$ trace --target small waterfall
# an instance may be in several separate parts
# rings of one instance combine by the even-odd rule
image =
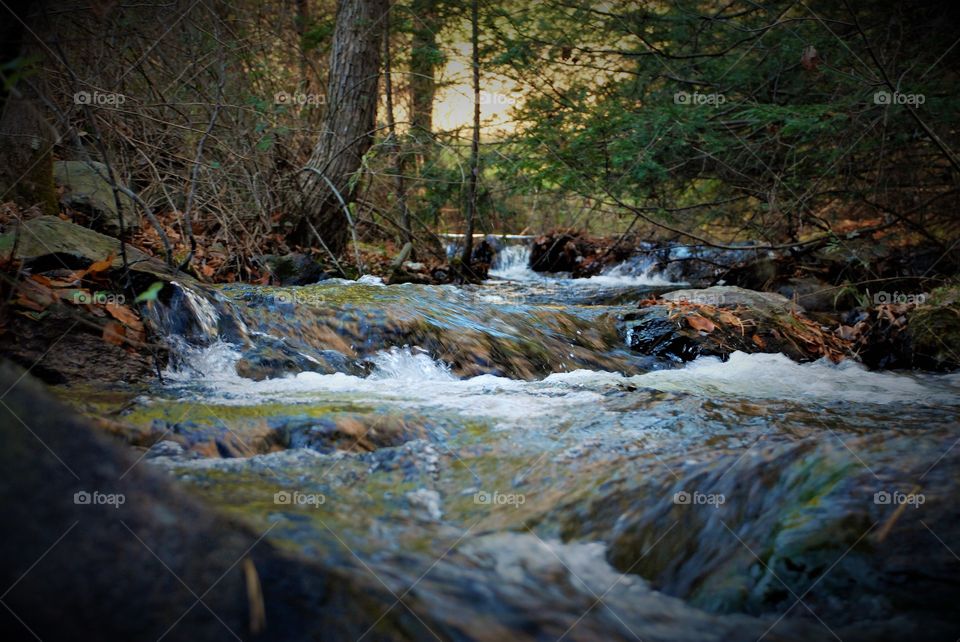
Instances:
[[[531,280],[541,278],[529,267],[530,247],[526,244],[513,244],[502,247],[497,253],[489,274],[493,277],[508,280]]]

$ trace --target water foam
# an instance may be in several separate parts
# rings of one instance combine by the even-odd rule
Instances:
[[[629,287],[673,285],[678,284],[653,273],[652,266],[647,266],[640,270],[628,263],[622,263],[604,270],[601,274],[581,279],[572,279],[561,276],[550,276],[533,271],[529,266],[531,249],[526,245],[508,245],[499,252],[489,273],[491,277],[502,280],[517,281],[548,281],[565,282],[581,287],[625,288]]]
[[[681,369],[656,371],[632,377],[632,383],[665,391],[683,391],[712,396],[832,402],[839,401],[876,404],[942,402],[954,405],[960,403],[955,388],[956,382],[945,376],[916,376],[886,372],[873,372],[848,359],[836,365],[825,359],[800,365],[781,354],[748,354],[735,351],[725,363],[714,357],[701,357]]]

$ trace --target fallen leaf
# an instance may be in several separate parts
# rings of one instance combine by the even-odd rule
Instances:
[[[124,342],[125,330],[123,325],[114,321],[110,321],[104,327],[102,337],[105,342],[114,345],[120,345]]]
[[[692,314],[686,317],[687,322],[693,329],[709,333],[715,330],[715,324],[707,318],[694,314]]]
[[[760,335],[754,334],[751,338],[752,342],[756,345],[762,350],[766,349],[766,342]]]
[[[857,338],[860,333],[856,328],[852,326],[840,325],[837,332],[838,336],[842,339],[847,340],[853,340]]]
[[[110,269],[112,266],[115,256],[114,254],[110,254],[106,259],[92,263],[89,267],[79,273],[80,278],[90,275],[100,273]]]
[[[133,310],[126,306],[113,302],[108,302],[105,307],[111,316],[125,325],[133,329],[138,330],[143,328],[141,321]]]

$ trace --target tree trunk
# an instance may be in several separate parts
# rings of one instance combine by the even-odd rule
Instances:
[[[401,244],[413,243],[413,237],[409,211],[406,204],[405,165],[396,129],[393,100],[393,86],[391,74],[390,17],[390,10],[388,7],[383,38],[384,44],[384,66],[387,119],[390,144],[390,149],[393,155],[395,194],[397,206],[400,213],[400,224],[402,228],[401,239]]]
[[[362,158],[372,144],[375,129],[378,94],[378,80],[381,58],[381,33],[388,4],[386,0],[339,0],[332,48],[323,132],[300,179],[302,195],[300,218],[290,237],[293,242],[304,245],[317,242],[315,230],[329,250],[338,255],[345,248],[351,223],[343,204],[351,203],[355,194],[356,181],[352,179],[362,164]]]
[[[436,68],[440,57],[436,39],[436,33],[440,26],[435,0],[413,0],[411,10],[413,23],[410,65],[411,75],[409,83],[410,91],[411,133],[422,146],[421,158],[426,160],[432,137],[433,109],[436,90]]]
[[[465,274],[469,275],[471,271],[470,267],[472,262],[474,224],[477,213],[477,187],[479,172],[480,109],[480,69],[478,9],[478,0],[472,0],[471,14],[472,24],[472,53],[474,110],[473,119],[473,132],[471,145],[470,174],[468,178],[466,228],[462,263],[465,269]]]

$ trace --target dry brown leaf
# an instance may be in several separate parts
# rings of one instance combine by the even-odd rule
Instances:
[[[115,256],[114,254],[110,254],[106,259],[92,263],[89,267],[77,274],[79,279],[89,275],[96,274],[109,270],[112,266]]]
[[[751,338],[752,342],[756,345],[762,350],[766,349],[766,342],[760,335],[754,334]]]
[[[691,327],[696,330],[708,333],[712,332],[716,327],[713,322],[706,318],[696,314],[692,314],[684,318]]]
[[[51,289],[33,280],[24,280],[17,287],[17,298],[13,301],[18,305],[38,312],[43,310],[55,301],[56,297]]]
[[[129,307],[112,302],[108,302],[105,307],[111,316],[115,319],[123,323],[124,325],[136,330],[142,330],[143,326],[140,320],[134,311]]]
[[[858,337],[860,333],[857,328],[852,326],[840,325],[837,331],[837,335],[842,339],[847,340],[854,340]]]
[[[102,337],[104,341],[110,344],[119,346],[124,342],[125,334],[125,329],[123,325],[115,321],[109,321],[104,327]]]

